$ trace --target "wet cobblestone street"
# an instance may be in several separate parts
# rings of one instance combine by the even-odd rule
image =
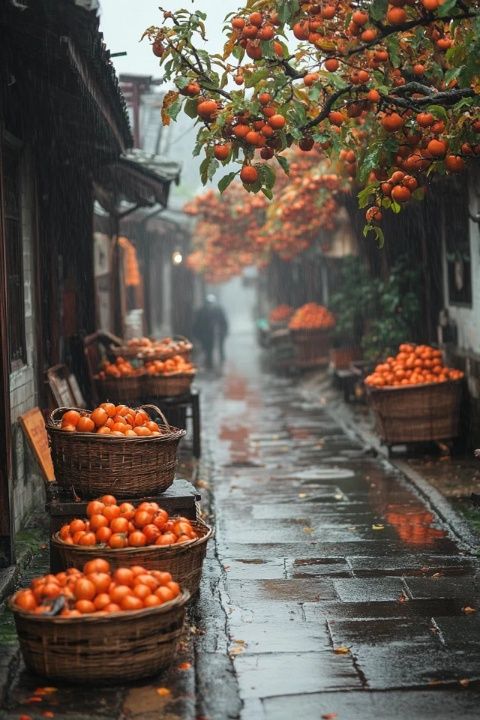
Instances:
[[[77,688],[59,685],[54,694],[31,701],[38,689],[51,684],[26,672],[18,658],[11,620],[4,615],[1,625],[2,656],[0,666],[4,700],[2,720],[51,717],[69,720],[227,720],[289,720],[294,717],[366,720],[477,718],[480,695],[480,566],[473,547],[467,545],[396,466],[366,449],[356,435],[342,428],[319,396],[290,380],[261,371],[260,352],[247,331],[231,337],[224,374],[204,376],[201,382],[206,453],[198,477],[207,512],[215,516],[216,536],[208,554],[200,596],[192,608],[176,664],[167,673],[130,686],[107,688]],[[47,554],[43,548],[26,579],[46,568]]]
[[[295,717],[336,717],[340,720],[478,717],[480,666],[480,641],[478,609],[480,577],[478,560],[398,470],[384,459],[368,456],[358,439],[343,432],[316,396],[306,402],[291,381],[259,373],[257,353],[248,335],[236,339],[224,377],[203,388],[213,462],[217,553],[223,572],[222,596],[227,618],[229,645],[245,719],[279,720]]]

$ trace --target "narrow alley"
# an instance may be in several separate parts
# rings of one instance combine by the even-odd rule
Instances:
[[[357,437],[343,431],[317,397],[306,398],[293,382],[258,372],[259,356],[250,333],[244,331],[231,339],[226,375],[205,390],[213,468],[217,557],[223,571],[222,600],[226,613],[229,645],[245,719],[307,717],[358,720],[369,719],[478,717],[480,662],[477,612],[480,584],[479,563],[402,474],[383,459],[371,457]]]

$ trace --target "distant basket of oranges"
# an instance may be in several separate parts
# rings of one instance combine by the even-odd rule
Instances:
[[[189,361],[193,345],[186,337],[180,335],[176,335],[172,337],[167,337],[160,339],[151,339],[147,337],[133,338],[124,345],[117,347],[112,347],[111,351],[115,356],[133,359],[136,358],[142,360],[152,359],[161,360],[165,360],[179,354]]]
[[[114,363],[107,362],[103,363],[99,372],[94,378],[98,397],[102,400],[108,400],[117,404],[121,402],[132,403],[136,403],[140,401],[142,388],[141,383],[143,373],[143,369],[137,369],[127,360],[122,356],[118,356]]]
[[[177,447],[185,431],[169,425],[161,410],[152,405],[145,405],[136,411],[124,405],[116,406],[112,403],[104,403],[93,411],[71,408],[58,408],[51,413],[47,426],[56,481],[60,486],[71,488],[83,498],[92,498],[109,492],[120,498],[143,497],[163,492],[172,484],[175,475]],[[149,423],[156,425],[157,429],[150,429]],[[103,413],[108,415],[104,422]]]
[[[165,360],[151,360],[145,363],[145,374],[143,380],[143,385],[146,395],[152,397],[171,397],[185,394],[189,392],[196,373],[195,367],[181,355],[176,355]]]
[[[431,441],[452,439],[458,436],[463,373],[458,370],[443,366],[441,351],[430,346],[405,343],[400,345],[398,354],[377,365],[374,371],[365,380],[368,401],[375,418],[376,429],[382,440],[388,444]]]

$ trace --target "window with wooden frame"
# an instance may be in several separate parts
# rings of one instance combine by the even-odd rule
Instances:
[[[8,303],[8,324],[10,369],[14,370],[24,365],[26,360],[25,314],[23,260],[22,215],[21,160],[20,149],[5,142],[2,149],[3,180],[4,198],[4,220],[5,232]]]

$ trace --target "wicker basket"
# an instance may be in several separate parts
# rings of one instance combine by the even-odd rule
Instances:
[[[174,349],[159,350],[155,352],[148,351],[147,348],[141,346],[133,347],[129,346],[115,347],[111,349],[114,355],[131,359],[136,358],[146,360],[165,360],[177,355],[179,355],[185,358],[185,360],[190,360],[193,347],[192,343],[185,337],[180,335],[176,335],[171,339],[174,341],[183,341],[187,343],[186,347],[182,351],[177,351]]]
[[[201,537],[190,542],[168,546],[161,546],[129,547],[121,549],[113,549],[108,547],[71,545],[64,542],[57,533],[52,537],[52,545],[58,553],[63,569],[74,567],[81,569],[88,560],[97,557],[105,558],[110,564],[112,571],[119,567],[129,567],[133,565],[140,565],[149,570],[169,571],[181,587],[189,591],[192,596],[198,591],[202,573],[203,562],[206,554],[208,540],[213,536],[213,530],[199,520],[191,523]]]
[[[107,493],[113,493],[118,499],[143,497],[164,492],[173,482],[175,475],[177,446],[181,438],[185,436],[185,431],[169,425],[160,409],[152,405],[143,405],[142,409],[146,410],[153,417],[162,418],[160,427],[164,434],[152,437],[124,438],[87,433],[67,432],[60,429],[59,420],[68,408],[58,408],[51,413],[47,426],[56,481],[59,485],[73,489],[75,493],[84,498],[94,498]],[[82,414],[86,414],[84,410],[79,410]]]
[[[118,404],[123,403],[136,404],[140,401],[142,390],[142,385],[143,373],[139,373],[134,376],[117,378],[107,377],[101,380],[98,376],[94,377],[97,394],[101,402],[108,401]]]
[[[144,393],[149,397],[172,397],[186,394],[190,392],[191,386],[195,377],[195,372],[191,373],[179,373],[160,375],[152,375],[146,374],[143,383]]]
[[[376,430],[383,441],[388,444],[432,441],[453,439],[459,435],[460,406],[462,391],[462,380],[439,383],[427,383],[419,385],[378,388],[367,387],[368,403],[374,414]]]
[[[115,683],[129,681],[153,675],[170,665],[174,659],[177,643],[182,633],[186,603],[190,597],[188,591],[184,591],[176,599],[161,606],[134,612],[122,612],[99,616],[67,617],[36,615],[20,611],[11,603],[21,649],[26,666],[34,672],[51,679],[78,683],[107,682]]]
[[[307,368],[325,365],[329,364],[329,354],[331,342],[331,334],[329,329],[314,329],[310,330],[290,330],[294,347],[294,362],[297,367],[302,368]]]

